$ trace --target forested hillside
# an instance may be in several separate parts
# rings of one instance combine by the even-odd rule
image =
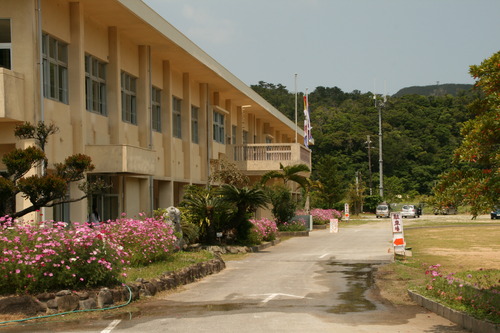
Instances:
[[[471,90],[474,85],[468,84],[436,84],[438,85],[418,86],[407,87],[399,90],[394,96],[399,97],[406,95],[412,95],[414,94],[428,96],[438,96],[451,95],[456,96],[462,92]]]
[[[454,149],[458,147],[460,140],[460,125],[471,117],[466,107],[472,100],[472,93],[463,91],[457,95],[435,96],[407,95],[399,97],[389,97],[382,111],[384,183],[384,198],[393,202],[405,200],[419,195],[429,195],[439,175],[449,167]],[[356,174],[359,175],[360,185],[366,195],[370,193],[370,174],[369,153],[371,158],[372,182],[372,193],[378,194],[379,177],[378,120],[378,112],[372,94],[355,91],[347,93],[336,87],[318,87],[309,94],[312,129],[315,145],[310,147],[313,152],[313,167],[312,178],[320,182],[316,185],[322,187],[321,195],[313,198],[318,206],[332,207],[345,198],[349,190],[353,188]],[[295,119],[295,95],[280,84],[276,85],[261,81],[252,88],[291,119]],[[302,95],[298,95],[299,125],[303,120]],[[370,135],[371,147],[369,152],[367,142]]]

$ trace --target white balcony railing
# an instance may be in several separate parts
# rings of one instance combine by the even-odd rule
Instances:
[[[311,167],[311,151],[307,148],[297,143],[279,143],[277,144],[258,144],[236,145],[232,146],[233,152],[232,156],[234,161],[241,170],[248,171],[258,171],[279,170],[279,164],[287,165],[300,164],[305,164]]]

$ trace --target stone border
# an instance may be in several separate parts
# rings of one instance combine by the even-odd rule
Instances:
[[[474,333],[500,333],[500,326],[496,324],[474,318],[465,313],[451,309],[437,302],[423,296],[413,291],[408,290],[408,294],[413,301],[419,305],[447,319]]]
[[[280,230],[279,235],[282,236],[299,237],[308,237],[309,235],[309,231],[289,231],[281,232]]]
[[[41,316],[74,311],[88,311],[115,307],[117,303],[127,302],[129,300],[134,301],[144,297],[148,297],[153,296],[161,291],[173,289],[179,286],[191,283],[204,277],[222,271],[226,266],[224,261],[219,256],[217,258],[204,262],[192,265],[178,271],[164,273],[160,277],[149,280],[139,279],[135,282],[126,285],[129,287],[121,286],[114,288],[103,288],[99,290],[72,291],[68,290],[62,290],[56,293],[43,293],[32,296],[28,295],[0,298],[0,314],[20,314],[29,317]]]
[[[280,238],[270,242],[266,242],[259,245],[250,247],[236,246],[210,246],[204,248],[215,253],[216,258],[202,263],[194,264],[176,272],[166,272],[159,277],[149,280],[140,279],[127,285],[114,288],[103,288],[99,290],[72,291],[68,290],[62,290],[56,293],[43,293],[32,296],[31,295],[15,296],[0,298],[0,314],[21,314],[28,317],[34,317],[74,311],[89,311],[116,307],[114,304],[138,300],[142,297],[150,297],[161,291],[173,289],[179,286],[194,282],[206,276],[220,272],[227,266],[217,253],[240,253],[257,252],[280,243]]]

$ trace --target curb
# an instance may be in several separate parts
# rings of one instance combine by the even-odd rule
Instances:
[[[275,245],[279,244],[282,241],[279,239],[277,239],[272,241],[260,244],[260,245],[250,247],[250,251],[253,252],[258,252]]]
[[[63,290],[59,292],[44,293],[37,295],[8,296],[0,299],[0,315],[20,315],[32,318],[26,318],[21,320],[37,319],[46,315],[54,315],[61,313],[104,310],[126,301],[130,294],[130,302],[156,295],[159,291],[171,290],[180,286],[192,283],[210,275],[218,273],[226,268],[225,262],[217,255],[216,258],[189,266],[174,272],[167,272],[158,277],[149,280],[141,279],[126,284],[128,291],[124,286],[111,288],[104,287],[97,290],[85,290],[77,291]],[[5,322],[0,321],[1,325],[9,322]]]
[[[284,237],[282,236],[299,237],[308,237],[309,235],[309,231],[285,231],[283,232],[279,232],[279,236]]]
[[[408,289],[408,294],[412,300],[419,305],[456,324],[474,333],[500,333],[500,326],[496,324],[474,318],[465,313],[451,309],[441,304]]]

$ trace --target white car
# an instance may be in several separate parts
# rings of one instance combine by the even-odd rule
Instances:
[[[401,214],[403,218],[406,218],[411,217],[416,218],[420,217],[420,213],[418,207],[417,207],[414,205],[404,205],[402,208]]]

